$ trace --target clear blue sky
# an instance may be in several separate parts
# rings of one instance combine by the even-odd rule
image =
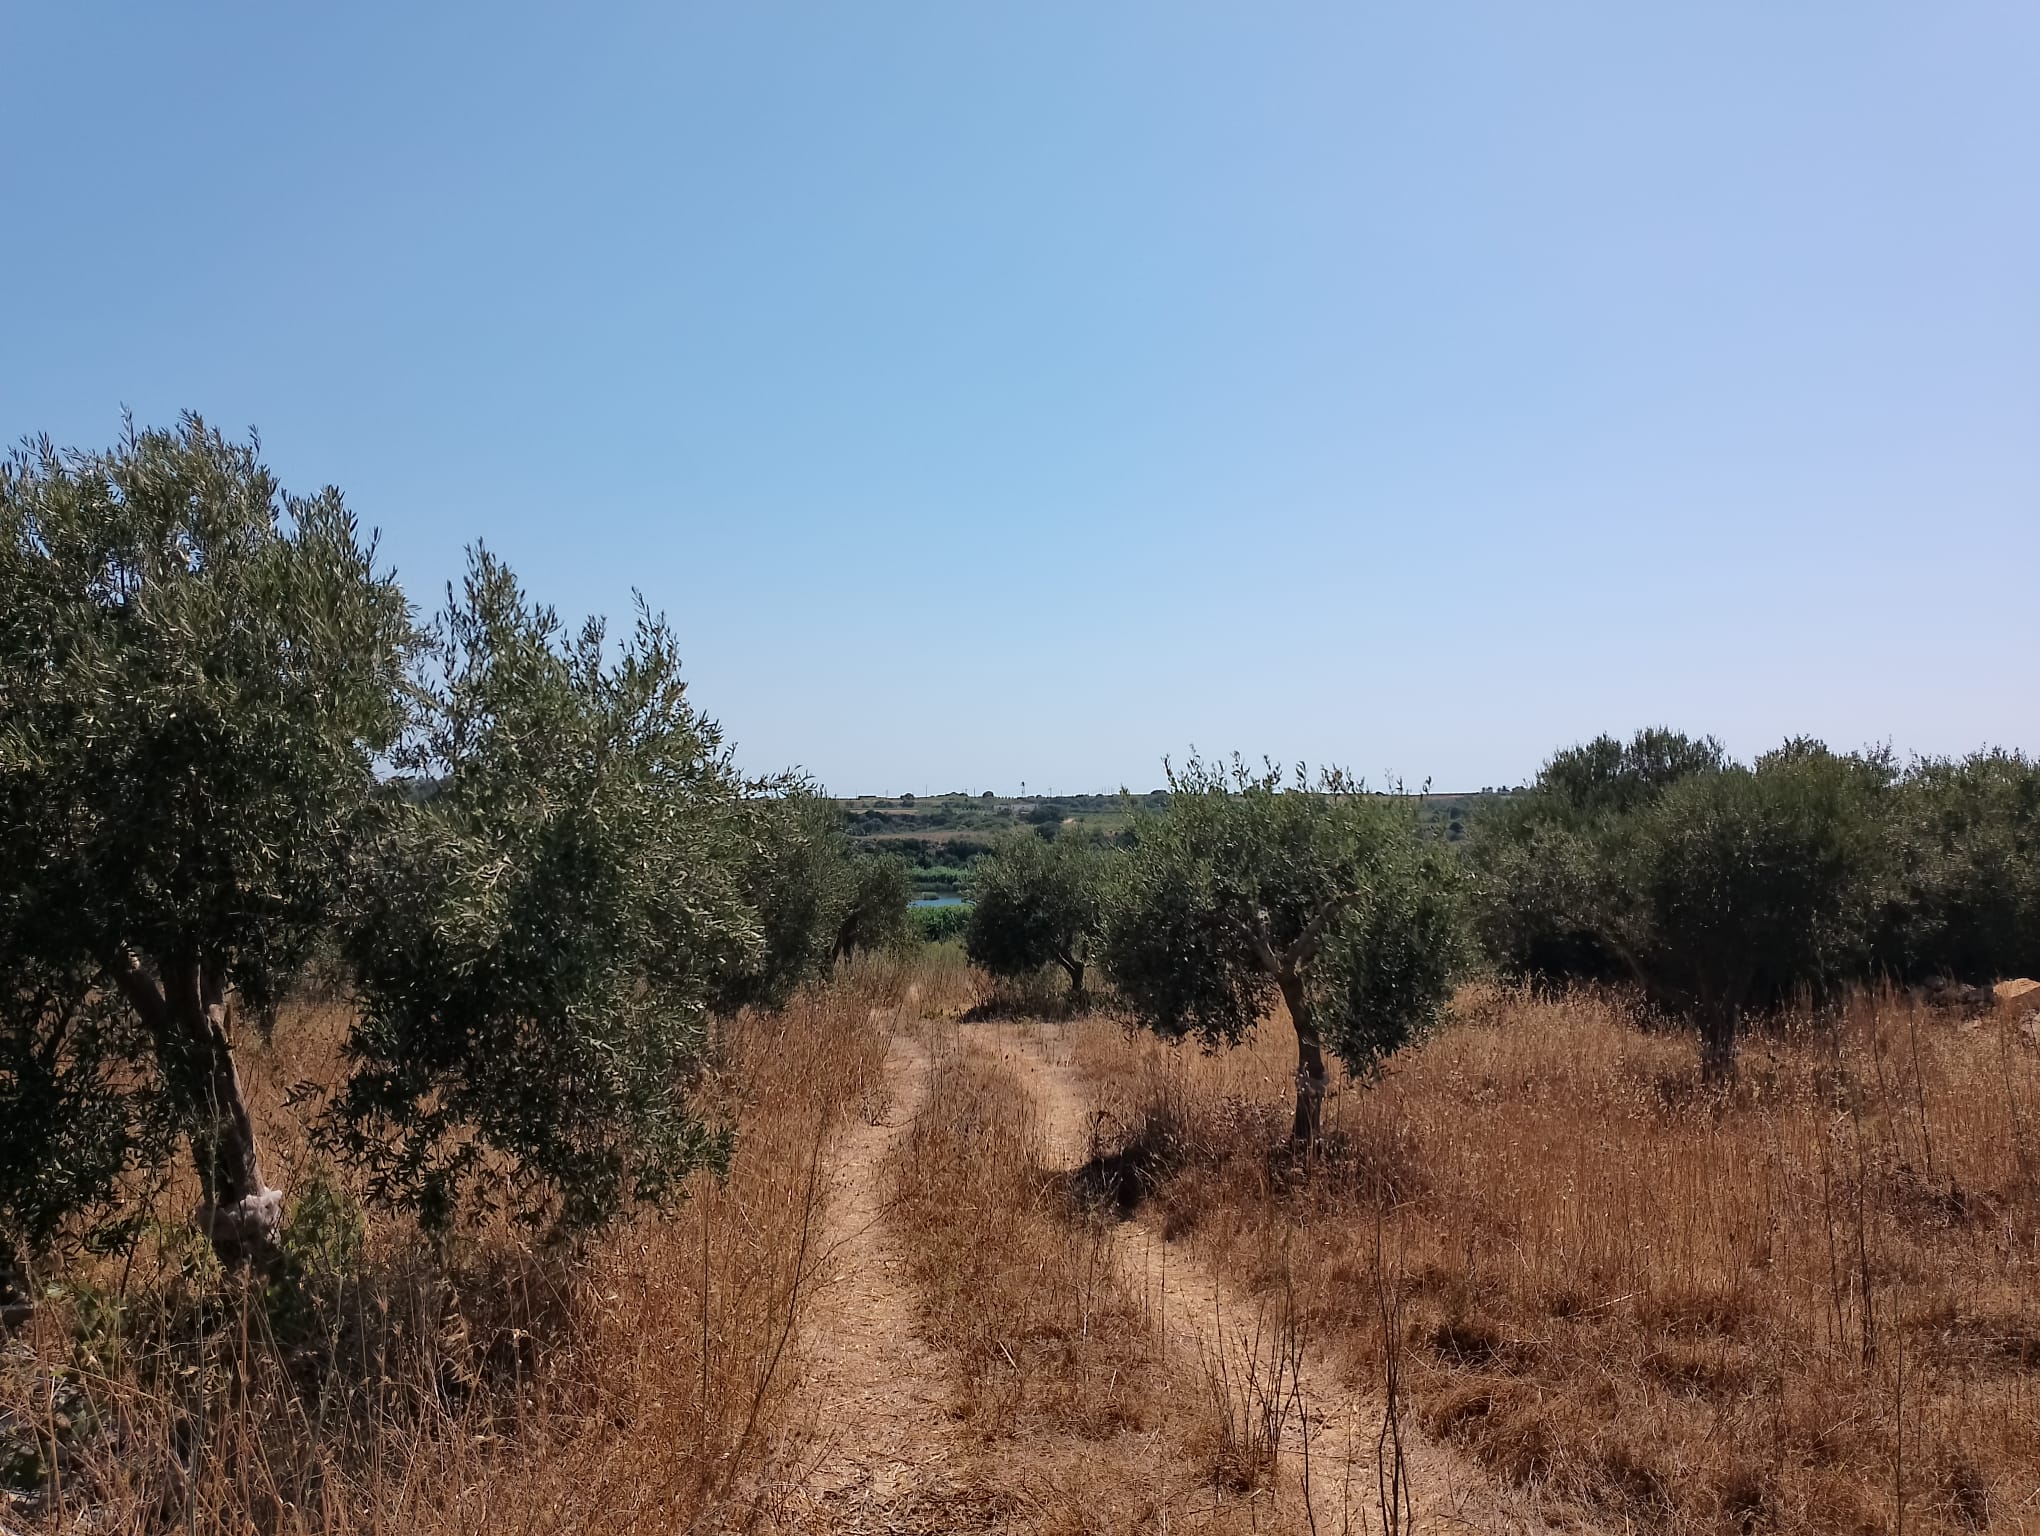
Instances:
[[[1930,752],[2040,741],[2040,9],[2014,3],[1387,6],[1152,3],[233,6],[12,5],[1,20],[0,431],[103,446],[124,403],[149,423],[191,406],[227,428],[256,425],[287,484],[339,484],[422,601],[432,602],[480,535],[564,612],[625,612],[636,586],[679,627],[696,693],[757,768],[803,763],[838,791],[1147,787],[1165,751],[1245,749],[1462,787],[1524,779],[1556,744],[1663,720],[1756,752],[1791,731]]]

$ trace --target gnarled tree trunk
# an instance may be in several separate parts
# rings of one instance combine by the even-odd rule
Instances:
[[[1301,978],[1292,974],[1278,983],[1291,1016],[1298,1046],[1297,1090],[1292,1139],[1297,1145],[1314,1146],[1321,1135],[1322,1112],[1328,1081],[1321,1040],[1312,1021]]]
[[[1256,911],[1254,923],[1242,925],[1265,972],[1274,980],[1290,1013],[1298,1044],[1297,1096],[1292,1138],[1298,1145],[1313,1146],[1319,1140],[1327,1081],[1322,1042],[1310,1010],[1304,972],[1324,940],[1329,924],[1350,901],[1356,899],[1355,893],[1339,893],[1324,902],[1304,926],[1296,940],[1285,949],[1276,945],[1268,913]]]
[[[1069,997],[1073,1005],[1081,1006],[1085,998],[1084,982],[1085,962],[1066,951],[1057,951],[1056,961],[1065,971],[1069,979],[1070,987]]]
[[[162,974],[131,953],[116,966],[116,979],[155,1039],[158,1060],[185,1114],[195,1167],[205,1201],[196,1218],[223,1264],[265,1266],[278,1256],[282,1210],[280,1192],[267,1185],[261,1169],[254,1123],[233,1054],[225,1000],[225,966],[192,960],[167,968]]]

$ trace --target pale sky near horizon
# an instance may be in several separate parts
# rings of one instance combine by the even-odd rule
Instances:
[[[1461,5],[974,4],[234,7],[194,4],[15,6],[2,13],[0,436],[105,446],[127,405],[147,424],[192,407],[230,430],[254,425],[287,485],[337,484],[426,606],[482,537],[562,612],[626,614],[635,587],[676,623],[695,693],[758,770],[800,763],[838,792],[1143,789],[1192,744],[1462,788],[1525,780],[1556,745],[1658,722],[1716,734],[1745,756],[1796,732],[1929,753],[2040,744],[2040,16],[2034,4]]]

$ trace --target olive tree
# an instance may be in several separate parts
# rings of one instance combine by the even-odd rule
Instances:
[[[1455,885],[1446,850],[1422,840],[1405,809],[1334,772],[1288,784],[1272,766],[1257,774],[1236,759],[1229,769],[1193,758],[1180,772],[1170,767],[1167,807],[1141,820],[1111,907],[1106,933],[1106,966],[1124,1006],[1136,1021],[1166,1036],[1199,1035],[1209,1043],[1230,1043],[1251,1030],[1279,995],[1288,1008],[1299,1054],[1293,1135],[1300,1143],[1314,1140],[1320,1128],[1328,1049],[1356,1074],[1368,1072],[1437,1018],[1446,1000],[1458,953]]]
[[[756,966],[730,976],[718,993],[717,1006],[727,1011],[745,1005],[780,1007],[801,983],[827,975],[834,962],[857,951],[895,947],[906,940],[912,879],[898,857],[857,853],[852,847],[842,809],[806,779],[791,775],[753,785],[736,807],[736,841],[744,898],[757,914],[763,947]]]
[[[1630,968],[1609,939],[1606,917],[1614,837],[1629,818],[1647,809],[1670,787],[1692,777],[1721,771],[1728,763],[1727,753],[1713,737],[1693,737],[1664,728],[1649,728],[1625,742],[1606,734],[1555,753],[1530,787],[1481,812],[1466,849],[1471,875],[1471,921],[1483,950],[1505,975],[1539,982],[1612,981],[1630,976]]]
[[[741,896],[756,918],[761,944],[754,964],[728,973],[716,990],[715,1007],[726,1012],[745,1005],[780,1007],[803,982],[826,972],[835,956],[841,923],[852,897],[849,841],[839,808],[806,780],[791,776],[751,787],[751,792],[732,801],[734,849]]]
[[[333,1107],[332,1140],[367,1171],[375,1198],[412,1207],[434,1228],[494,1207],[568,1231],[599,1225],[637,1200],[661,1202],[687,1172],[721,1156],[722,1139],[690,1110],[689,1086],[704,1053],[709,1007],[735,977],[757,974],[766,956],[756,909],[747,901],[744,838],[757,830],[717,728],[691,705],[668,626],[642,609],[632,633],[614,646],[597,619],[570,633],[551,610],[531,603],[502,563],[480,550],[430,640],[417,720],[397,757],[406,791],[386,798],[373,868],[346,944],[360,999],[347,1047],[350,1075]]]
[[[971,880],[972,907],[965,933],[965,950],[971,961],[997,977],[1028,977],[1052,962],[1065,972],[1073,1005],[1085,998],[1085,977],[1103,930],[1106,879],[1110,854],[1096,842],[1073,834],[1049,840],[1030,832],[1015,832],[1002,839],[974,865]]]
[[[1888,822],[1896,888],[1879,936],[1878,960],[1887,971],[1919,981],[1942,975],[1981,985],[2004,977],[2040,975],[2040,765],[2016,752],[1991,749],[1958,760],[1928,759],[1913,763],[1894,790]]]
[[[281,1198],[268,1183],[235,1056],[234,1000],[259,1013],[272,1005],[329,919],[352,838],[374,786],[373,763],[400,726],[399,684],[412,631],[407,604],[335,491],[290,496],[260,460],[256,441],[236,444],[189,415],[171,431],[133,428],[108,452],[61,452],[46,440],[28,443],[0,466],[0,970],[7,977],[1,1094],[23,1102],[3,1143],[10,1203],[40,1179],[40,1193],[8,1211],[9,1222],[47,1231],[52,1212],[104,1196],[114,1171],[154,1156],[160,1140],[142,1131],[161,1108],[189,1148],[202,1196],[201,1220],[223,1258],[260,1257],[274,1250]]]
[[[909,911],[913,898],[912,876],[904,860],[889,854],[849,855],[846,898],[838,914],[834,951],[839,960],[859,951],[895,949],[907,943],[912,933]]]
[[[1735,764],[1680,780],[1649,804],[1616,836],[1600,929],[1656,1003],[1698,1025],[1703,1073],[1713,1079],[1733,1074],[1739,1023],[1753,1007],[1772,1007],[1863,975],[1886,878],[1879,804],[1892,776],[1884,758],[1835,755],[1816,742],[1794,741],[1747,768]]]

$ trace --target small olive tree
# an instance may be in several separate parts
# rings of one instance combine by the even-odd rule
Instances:
[[[234,444],[189,415],[173,430],[129,431],[111,451],[79,454],[34,441],[0,464],[0,953],[7,999],[0,1007],[0,1102],[12,1129],[0,1143],[8,1223],[25,1239],[46,1236],[59,1213],[104,1199],[120,1175],[160,1156],[162,1116],[189,1146],[204,1201],[200,1217],[223,1259],[273,1253],[281,1199],[267,1181],[235,1058],[232,999],[263,1012],[294,977],[343,888],[347,852],[374,787],[373,762],[400,726],[399,683],[412,632],[406,601],[334,490],[291,497],[259,460],[257,443]]]
[[[333,1106],[332,1141],[368,1171],[375,1198],[412,1207],[434,1228],[493,1207],[570,1231],[602,1224],[636,1200],[662,1201],[688,1171],[720,1157],[723,1140],[692,1113],[687,1091],[704,1052],[708,1009],[732,977],[756,975],[765,957],[758,915],[746,898],[745,835],[756,830],[718,731],[689,702],[670,631],[646,611],[613,654],[599,620],[570,634],[551,610],[531,604],[503,564],[480,551],[432,640],[417,724],[399,757],[406,791],[388,796],[372,869],[347,941],[361,1008],[346,1045],[351,1074]]]
[[[1279,996],[1287,1006],[1299,1051],[1293,1136],[1305,1143],[1319,1135],[1328,1048],[1354,1073],[1366,1073],[1438,1018],[1460,953],[1455,884],[1447,852],[1420,839],[1405,810],[1334,772],[1288,784],[1273,767],[1257,774],[1236,759],[1229,769],[1193,758],[1180,772],[1170,767],[1167,807],[1140,821],[1106,929],[1106,965],[1123,1004],[1137,1022],[1168,1036],[1196,1033],[1210,1043],[1233,1042],[1252,1028]]]
[[[971,880],[972,906],[965,934],[965,950],[971,961],[997,977],[1028,977],[1052,962],[1067,974],[1071,1004],[1080,1006],[1085,996],[1085,978],[1103,931],[1106,883],[1112,854],[1096,842],[1073,834],[1049,840],[1030,832],[1015,832],[1000,840],[973,868]]]
[[[909,868],[903,859],[887,854],[849,855],[845,899],[838,914],[834,951],[839,960],[857,952],[896,949],[908,943],[913,933],[910,917],[913,889]]]
[[[741,897],[756,916],[761,943],[755,963],[725,976],[714,998],[718,1011],[729,1012],[744,1005],[780,1007],[802,983],[827,971],[835,956],[840,926],[852,896],[849,842],[840,809],[803,778],[789,777],[757,785],[731,805]]]

